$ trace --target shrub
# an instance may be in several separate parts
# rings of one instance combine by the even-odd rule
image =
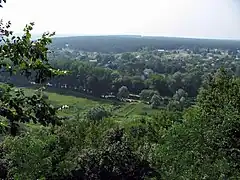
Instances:
[[[159,95],[154,94],[151,99],[151,107],[154,109],[161,105],[161,99]]]
[[[144,91],[143,89],[139,95],[140,95],[140,100],[148,102],[150,102],[154,94],[155,95],[159,95],[158,91],[156,91],[149,89],[144,89]]]
[[[98,121],[103,119],[104,117],[108,117],[110,114],[105,108],[101,106],[96,106],[98,107],[94,107],[88,110],[87,114],[87,118],[94,121]]]
[[[107,135],[102,147],[99,149],[86,149],[83,153],[79,155],[78,160],[78,168],[72,171],[70,175],[64,178],[65,179],[115,179],[134,179],[139,180],[144,179],[147,177],[156,176],[154,169],[150,166],[149,162],[141,158],[141,156],[133,152],[131,146],[123,137],[124,133],[123,129],[111,129]]]

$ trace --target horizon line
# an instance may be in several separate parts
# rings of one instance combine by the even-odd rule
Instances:
[[[98,36],[96,37],[103,36],[127,36],[125,37],[132,36],[136,36],[144,38],[144,37],[159,38],[173,38],[190,39],[209,40],[217,40],[234,41],[240,41],[240,39],[226,38],[219,38],[209,37],[185,36],[173,36],[155,35],[151,35],[133,34],[76,34],[60,33],[56,33],[53,37],[53,38],[76,37],[91,37]],[[32,36],[32,38],[40,38],[43,33],[33,33]],[[17,35],[24,34],[22,33],[14,33]]]
[[[240,41],[240,39],[226,38],[219,38],[205,37],[201,37],[185,36],[172,36],[156,35],[149,35],[133,34],[59,34],[55,33],[57,34],[52,38],[67,37],[82,37],[87,36],[85,37],[107,36],[135,36],[144,37],[161,38],[159,37],[166,38],[175,38],[188,39],[192,39],[209,40],[225,40],[236,41]]]

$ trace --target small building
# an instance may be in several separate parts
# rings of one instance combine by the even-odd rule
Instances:
[[[129,98],[131,99],[138,100],[140,99],[140,96],[135,94],[129,94]]]
[[[95,59],[92,60],[89,60],[89,62],[93,62],[93,63],[98,61]]]

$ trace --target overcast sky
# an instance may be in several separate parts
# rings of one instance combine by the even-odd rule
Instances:
[[[11,20],[13,24],[13,29],[17,32],[21,32],[26,23],[34,21],[36,24],[33,32],[37,34],[46,31],[56,31],[57,34],[87,35],[120,34],[133,34],[148,35],[167,36],[190,37],[213,38],[217,38],[240,39],[240,0],[67,0],[9,0],[4,4],[4,8],[0,10],[0,16],[5,20]]]

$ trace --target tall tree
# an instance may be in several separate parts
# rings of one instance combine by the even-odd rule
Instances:
[[[233,173],[236,168],[240,169],[240,135],[240,79],[232,76],[228,74],[226,70],[221,69],[213,75],[210,75],[202,88],[198,97],[198,105],[200,109],[201,115],[202,139],[206,146],[210,148],[214,153],[219,156],[215,158],[221,159],[222,158],[228,161]]]
[[[1,41],[0,50],[0,68],[11,75],[19,73],[29,79],[33,80],[37,83],[41,84],[45,82],[55,76],[59,75],[63,75],[67,73],[66,71],[62,71],[54,69],[50,64],[48,58],[48,46],[51,42],[51,37],[55,34],[47,32],[43,34],[42,37],[34,41],[31,40],[31,30],[33,29],[34,23],[29,23],[31,24],[25,26],[23,36],[14,36],[13,31],[10,31],[11,23],[7,22],[5,25],[1,19],[0,24],[0,31],[2,34],[0,41]],[[30,97],[25,95],[24,90],[17,90],[11,86],[7,86],[5,93],[1,96],[0,107],[0,115],[4,117],[9,121],[10,129],[11,134],[16,135],[18,123],[21,122],[27,122],[32,121],[36,123],[38,122],[44,125],[51,123],[56,125],[57,118],[56,113],[56,109],[45,101],[42,97],[41,90],[37,93]]]

